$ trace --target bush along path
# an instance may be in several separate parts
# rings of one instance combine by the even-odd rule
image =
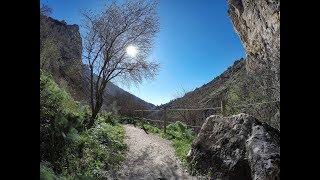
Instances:
[[[127,154],[123,163],[121,169],[117,175],[119,179],[125,178],[126,179],[199,179],[201,178],[192,177],[188,174],[181,162],[177,156],[179,152],[179,148],[172,146],[176,143],[174,141],[166,140],[170,137],[166,137],[166,139],[160,137],[159,135],[163,136],[158,128],[147,124],[136,126],[129,124],[124,125],[125,133],[125,143],[127,144],[128,148]],[[176,124],[172,124],[171,127],[172,128],[178,125]],[[143,129],[140,128],[142,125]],[[170,124],[169,127],[170,130]]]
[[[54,81],[53,77],[45,72],[41,71],[40,82],[40,180],[58,180],[81,179],[107,179],[109,175],[116,172],[124,158],[126,150],[126,146],[124,142],[125,135],[125,131],[122,125],[117,122],[118,118],[110,113],[100,113],[93,127],[89,128],[85,127],[89,115],[89,111],[88,107],[82,105],[74,100],[66,89],[60,87]]]

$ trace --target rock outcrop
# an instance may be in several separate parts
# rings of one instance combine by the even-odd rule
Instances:
[[[194,142],[188,156],[193,171],[203,174],[210,174],[213,179],[219,178],[223,180],[230,180],[234,179],[239,180],[246,180],[250,179],[259,180],[273,180],[280,179],[280,132],[267,124],[259,121],[250,115],[244,114],[240,114],[229,117],[223,117],[215,115],[208,117],[202,127],[198,136]]]
[[[242,42],[246,51],[246,65],[248,73],[258,85],[263,86],[267,96],[274,100],[280,100],[280,0],[228,0],[229,9],[228,12],[233,23],[234,27]]]
[[[50,17],[44,15],[40,15],[40,68],[50,73],[58,84],[67,88],[70,93],[76,100],[81,101],[85,95],[79,88],[81,85],[83,72],[82,69],[82,42],[80,34],[78,25],[68,25],[63,21],[59,21]]]
[[[59,21],[47,16],[40,15],[40,54],[41,68],[51,72],[56,77],[63,77],[67,76],[74,80],[80,78],[83,74],[81,65],[82,63],[82,42],[80,34],[78,25],[68,25],[63,21]]]

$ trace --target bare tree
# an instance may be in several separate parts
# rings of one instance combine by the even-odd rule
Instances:
[[[140,84],[144,78],[153,78],[158,73],[158,63],[147,61],[147,57],[151,51],[156,33],[159,31],[159,20],[156,10],[157,6],[157,2],[148,2],[140,0],[138,1],[127,1],[121,4],[118,4],[114,2],[107,6],[101,14],[93,14],[90,12],[83,13],[84,17],[84,27],[86,30],[86,34],[84,38],[84,58],[90,69],[90,101],[92,114],[88,126],[92,126],[96,117],[102,106],[103,102],[103,95],[106,85],[115,78],[126,82]],[[130,57],[125,51],[129,46],[138,48],[139,52],[134,57]]]
[[[202,111],[188,110],[177,110],[179,111],[174,111],[178,113],[179,117],[180,117],[183,119],[181,120],[187,124],[190,124],[196,126],[197,124],[197,120],[199,119],[201,112]],[[182,108],[190,109],[191,108],[195,108],[194,105],[195,104],[190,97],[187,97],[188,92],[181,84],[180,87],[173,96],[176,99],[184,97],[181,104],[179,106]],[[181,118],[177,118],[179,119]]]
[[[40,10],[40,14],[42,15],[49,16],[52,12],[52,8],[45,4],[41,4]]]

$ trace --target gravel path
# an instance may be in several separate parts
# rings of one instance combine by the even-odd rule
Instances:
[[[128,151],[125,160],[119,173],[118,172],[118,177],[126,177],[121,179],[197,179],[195,178],[191,178],[182,168],[179,161],[175,155],[173,147],[171,145],[170,141],[163,139],[156,135],[148,134],[143,130],[139,128],[132,125],[124,125],[126,133],[126,137],[125,141],[128,146]]]

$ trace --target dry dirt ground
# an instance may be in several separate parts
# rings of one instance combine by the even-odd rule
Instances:
[[[118,174],[118,179],[199,179],[194,177],[189,176],[186,171],[182,167],[178,159],[175,155],[174,150],[170,142],[170,141],[163,139],[156,135],[148,134],[143,130],[139,128],[132,125],[124,125],[126,133],[126,137],[125,141],[128,146],[128,151],[126,157]]]

